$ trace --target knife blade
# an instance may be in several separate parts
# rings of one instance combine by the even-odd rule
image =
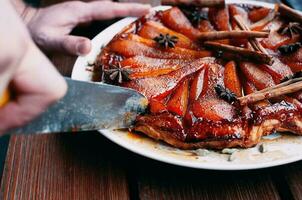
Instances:
[[[132,125],[137,115],[144,112],[146,110],[148,102],[145,96],[131,89],[100,83],[86,82],[73,80],[69,78],[65,78],[68,85],[68,90],[66,95],[59,101],[50,107],[40,116],[29,124],[23,127],[11,130],[8,134],[24,134],[41,133],[86,131],[104,129],[114,129],[127,128]]]
[[[302,9],[302,4],[301,0],[285,0],[284,2],[290,6],[291,7],[297,10],[301,11]]]

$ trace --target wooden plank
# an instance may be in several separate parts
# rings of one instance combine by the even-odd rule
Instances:
[[[282,167],[282,169],[278,175],[284,179],[279,182],[283,181],[284,183],[285,184],[289,186],[288,192],[285,193],[290,194],[288,198],[285,199],[294,199],[298,200],[302,199],[302,161],[299,162],[288,165]]]
[[[166,164],[161,164],[157,162],[144,159],[144,161],[139,161],[139,166],[132,169],[132,173],[136,178],[138,190],[139,192],[138,197],[143,200],[152,199],[160,200],[163,199],[171,199],[175,200],[186,199],[206,199],[204,200],[212,199],[231,199],[229,200],[238,199],[264,199],[268,200],[273,199],[280,199],[280,197],[276,187],[269,174],[269,170],[236,171],[219,171],[197,170],[173,166]]]
[[[122,169],[123,163],[118,162],[114,163],[108,156],[108,152],[113,152],[113,154],[120,154],[118,149],[110,147],[98,133],[91,132],[84,134],[63,134],[20,136],[12,136],[10,143],[1,186],[0,199],[14,199],[19,200],[26,199],[56,199],[60,200],[71,199],[129,199],[128,185],[126,175]]]
[[[0,199],[130,199],[237,199],[280,199],[278,186],[268,170],[235,172],[220,172],[200,170],[192,170],[164,164],[135,156],[121,149],[112,143],[95,133],[74,135],[66,134],[32,136],[13,136],[9,148],[0,193]],[[61,73],[68,76],[71,72],[73,63],[75,58],[58,55],[53,55],[52,60],[59,69]],[[88,36],[91,37],[101,30],[101,24],[95,23]],[[128,174],[124,169],[129,169]],[[53,1],[47,1],[49,5]]]

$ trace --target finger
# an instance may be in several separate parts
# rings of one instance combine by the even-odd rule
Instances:
[[[21,64],[14,75],[11,83],[13,90],[16,94],[16,97],[10,102],[0,109],[0,133],[12,128],[23,125],[36,117],[50,105],[59,99],[63,97],[67,90],[67,86],[64,80],[45,56],[40,52],[36,46],[32,45],[22,60]]]
[[[79,9],[78,16],[79,21],[80,23],[89,21],[98,20],[102,20],[111,19],[116,17],[133,16],[141,16],[148,13],[150,11],[151,7],[151,6],[146,4],[130,3],[119,3],[107,1],[106,2],[94,1],[95,2],[86,3],[86,5],[81,7],[83,8]]]
[[[89,39],[84,37],[68,35],[63,35],[65,36],[57,36],[48,38],[52,41],[48,41],[46,44],[47,46],[45,47],[47,50],[58,51],[66,53],[73,55],[79,55],[77,56],[85,55],[89,53],[91,49],[91,43]]]
[[[89,53],[91,49],[91,43],[89,39],[84,37],[76,36],[72,36],[68,35],[60,38],[59,38],[57,42],[59,42],[62,49],[67,53],[74,55],[85,55]]]
[[[0,118],[1,122],[0,129],[0,134],[4,134],[7,130],[21,126],[27,123],[31,120],[35,118],[38,114],[42,112],[46,109],[47,105],[40,100],[44,98],[40,95],[24,95],[15,100],[11,102],[10,102],[2,108],[0,110]],[[32,103],[35,102],[35,104]]]

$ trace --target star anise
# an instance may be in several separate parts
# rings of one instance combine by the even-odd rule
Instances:
[[[237,97],[233,92],[219,84],[218,84],[214,87],[216,92],[216,93],[219,97],[220,98],[232,104],[238,101]]]
[[[125,81],[129,81],[132,79],[128,76],[130,76],[131,70],[126,68],[122,67],[120,63],[115,64],[117,65],[110,65],[110,67],[109,69],[105,69],[101,70],[103,71],[102,75],[104,80],[108,80],[110,82],[117,84],[117,83],[120,84],[124,82]]]
[[[207,14],[206,13],[199,10],[194,10],[196,11],[191,12],[189,18],[190,18],[192,23],[196,25],[199,24],[201,20],[207,20],[208,18]]]
[[[296,43],[285,45],[279,47],[278,50],[283,54],[287,54],[296,52],[296,51],[302,47],[302,44],[300,42],[296,42]]]
[[[290,22],[286,25],[281,27],[278,31],[278,33],[283,34],[281,35],[285,35],[285,34],[290,36],[291,38],[298,34],[302,33],[302,25],[301,27],[300,23],[296,22]]]
[[[172,35],[172,36],[168,34],[161,34],[153,39],[161,46],[165,48],[174,48],[176,43],[178,42],[178,37]]]

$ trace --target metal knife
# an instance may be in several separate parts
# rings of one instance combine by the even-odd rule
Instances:
[[[20,134],[43,133],[61,132],[80,131],[86,131],[104,129],[114,129],[127,128],[132,125],[137,115],[144,112],[146,110],[148,102],[145,96],[131,89],[100,83],[86,82],[73,80],[69,78],[65,78],[68,85],[68,90],[65,97],[50,107],[39,117],[26,126],[9,131],[9,134]]]
[[[302,11],[302,4],[301,0],[285,0],[285,4],[286,3],[293,8],[297,10]]]

